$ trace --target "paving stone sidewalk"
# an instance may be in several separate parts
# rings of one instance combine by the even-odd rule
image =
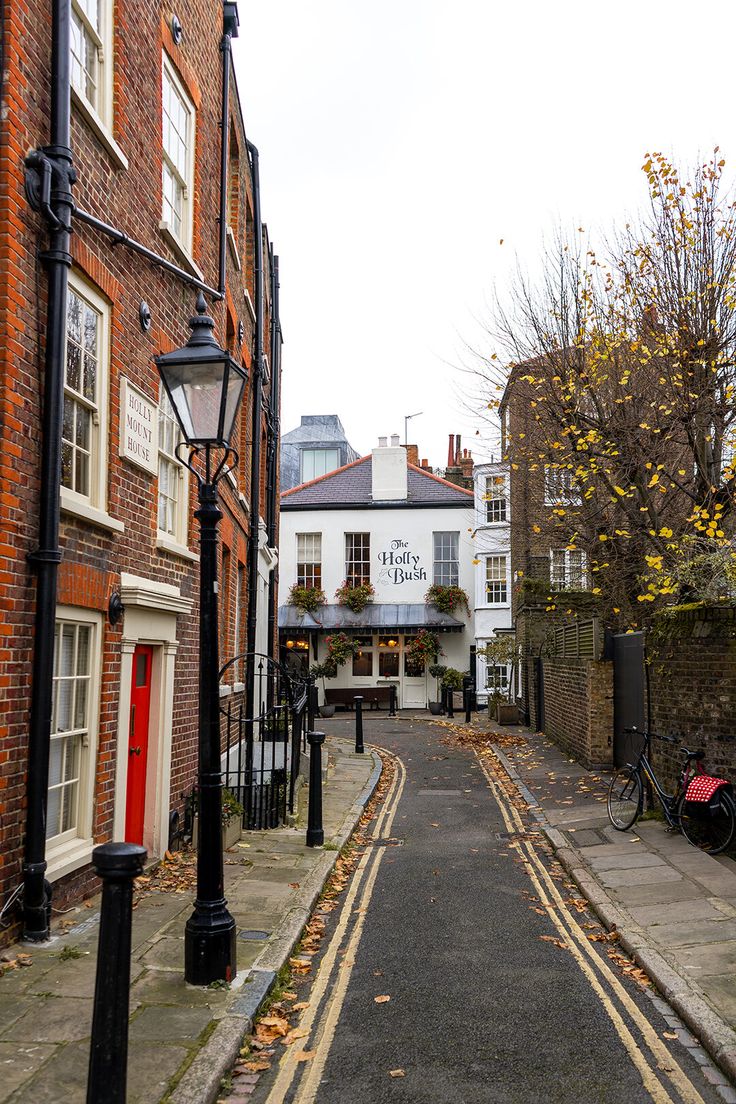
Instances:
[[[127,1104],[207,1104],[216,1098],[221,1077],[231,1066],[255,1012],[293,948],[344,842],[357,822],[380,774],[380,760],[374,754],[354,755],[350,743],[327,736],[328,765],[323,793],[324,848],[306,848],[304,826],[247,833],[225,855],[226,897],[238,928],[237,953],[238,975],[230,990],[188,987],[183,980],[184,927],[192,909],[193,893],[155,890],[141,899],[134,912]],[[30,954],[33,965],[7,970],[0,979],[0,1102],[84,1104],[95,977],[100,900],[98,896],[77,911],[74,925],[62,934],[57,924],[52,942],[43,946],[16,945],[2,953],[8,958]]]
[[[694,848],[681,834],[668,831],[666,824],[657,820],[640,821],[629,833],[618,832],[610,825],[605,806],[610,773],[585,770],[543,735],[514,727],[502,728],[488,724],[496,752],[518,784],[563,863],[606,924],[619,930],[623,947],[636,958],[711,1055],[731,1078],[736,1078],[736,862],[729,856],[710,857]]]

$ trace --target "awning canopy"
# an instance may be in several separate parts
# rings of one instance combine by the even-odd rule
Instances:
[[[326,605],[312,614],[304,612],[292,605],[279,606],[279,629],[291,632],[318,632],[351,631],[386,633],[410,632],[425,628],[435,632],[462,632],[466,625],[449,614],[441,612],[434,607],[423,603],[370,603],[358,614],[341,605]]]

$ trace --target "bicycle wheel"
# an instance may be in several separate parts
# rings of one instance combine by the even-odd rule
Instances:
[[[625,767],[617,771],[612,780],[609,788],[607,800],[607,809],[610,821],[614,828],[621,831],[627,831],[635,822],[642,811],[642,784],[640,774],[632,767]]]
[[[736,832],[736,808],[732,797],[727,793],[721,793],[718,797],[718,803],[716,807],[702,813],[689,813],[684,810],[685,802],[684,795],[678,804],[677,812],[682,833],[691,844],[712,855],[719,854],[730,845]]]

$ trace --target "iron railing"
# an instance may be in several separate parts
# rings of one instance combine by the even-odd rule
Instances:
[[[242,826],[247,830],[273,828],[285,824],[287,811],[294,812],[295,790],[300,767],[301,752],[306,745],[307,686],[289,676],[279,663],[259,652],[233,657],[221,670],[221,679],[226,670],[237,663],[245,665],[245,679],[253,678],[253,716],[246,715],[247,694],[229,698],[221,706],[223,785],[231,791],[243,807]]]

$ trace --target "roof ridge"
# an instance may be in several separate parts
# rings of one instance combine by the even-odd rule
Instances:
[[[312,486],[360,464],[372,458],[370,453],[367,456],[359,458],[340,467],[313,479],[297,485],[281,493],[282,498]]]
[[[473,491],[467,489],[459,486],[451,481],[436,475],[419,466],[409,462],[407,467],[439,483],[449,487],[466,495],[472,498],[474,495]]]

